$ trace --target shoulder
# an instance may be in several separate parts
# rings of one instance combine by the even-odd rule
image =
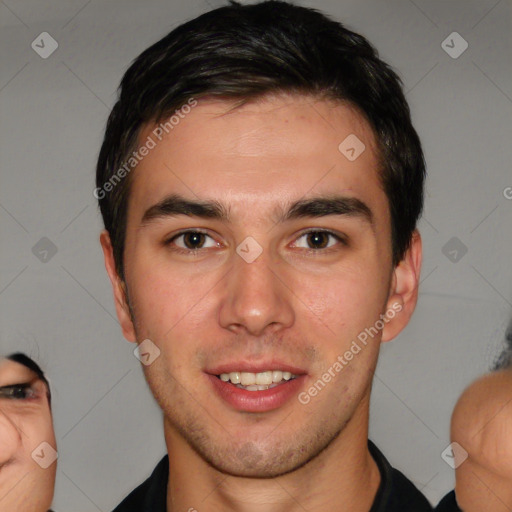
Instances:
[[[169,467],[167,454],[160,461],[149,478],[135,489],[112,511],[115,512],[166,512],[166,504],[167,484]]]
[[[409,512],[429,512],[433,510],[432,507],[426,498],[406,476],[398,470],[392,467],[385,457],[371,441],[369,441],[369,449],[371,454],[378,466],[381,476],[381,484],[377,493],[374,504],[370,512],[402,512],[406,510]]]
[[[461,510],[458,506],[455,495],[454,490],[444,497],[435,509],[435,512],[461,512]]]

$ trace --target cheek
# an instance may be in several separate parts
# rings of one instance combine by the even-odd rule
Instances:
[[[3,411],[3,420],[8,416],[9,422],[6,429],[6,424],[0,425],[0,436],[2,437],[0,449],[0,458],[2,450],[7,453],[15,453],[24,466],[32,466],[34,462],[32,455],[33,451],[37,449],[41,443],[47,442],[56,450],[56,441],[51,416],[49,410],[37,409],[39,410],[22,410],[21,408],[16,411],[12,410],[7,413]]]
[[[22,428],[26,438],[25,446],[28,453],[30,459],[32,451],[38,447],[41,443],[46,442],[56,449],[56,440],[51,416],[49,411],[44,411],[32,415],[23,419],[21,428]]]
[[[178,336],[180,339],[184,337],[190,338],[190,334],[196,330],[204,330],[205,322],[212,319],[214,314],[210,309],[215,307],[214,301],[215,293],[214,286],[218,277],[199,274],[193,279],[183,273],[167,267],[163,268],[156,265],[141,265],[140,268],[135,268],[131,276],[127,276],[129,284],[129,296],[136,321],[137,335],[140,340],[149,338],[162,348],[166,345],[168,341]],[[184,347],[177,346],[176,351]]]
[[[321,320],[321,323],[333,333],[343,333],[354,336],[360,331],[373,324],[381,312],[387,297],[387,278],[381,275],[377,276],[369,267],[362,268],[357,265],[330,274],[327,278],[310,280],[302,278],[299,286],[303,291],[304,302],[307,306],[310,318]]]
[[[18,420],[12,417],[12,413],[4,409],[0,411],[0,463],[2,463],[9,459],[13,452],[20,443],[20,434],[14,425],[18,425]]]
[[[144,266],[139,269],[135,268],[133,274],[133,278],[129,278],[129,298],[136,315],[137,320],[148,326],[157,327],[159,322],[173,323],[174,320],[180,317],[181,310],[186,298],[187,291],[186,284],[183,279],[173,273],[161,271],[158,267]]]
[[[44,440],[48,442],[50,445],[56,449],[56,439],[51,415],[48,414],[41,423],[41,431],[44,435]]]

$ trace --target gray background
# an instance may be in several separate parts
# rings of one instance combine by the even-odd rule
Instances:
[[[124,341],[118,324],[97,238],[102,224],[92,192],[94,168],[106,119],[124,70],[140,52],[177,25],[223,2],[210,0],[165,1],[73,0],[69,1],[3,0],[0,5],[2,31],[0,92],[1,148],[0,224],[2,241],[0,285],[1,353],[22,349],[38,359],[51,378],[59,456],[55,508],[57,512],[107,511],[148,474],[165,451],[160,413],[147,389],[132,345]],[[370,435],[395,466],[402,469],[434,503],[453,486],[453,471],[439,456],[449,442],[449,418],[457,397],[470,381],[489,368],[500,349],[512,310],[512,200],[505,198],[512,195],[512,75],[512,5],[510,0],[412,1],[343,1],[296,2],[319,8],[368,37],[402,76],[415,123],[424,145],[429,171],[425,215],[420,225],[425,250],[420,299],[413,321],[399,338],[383,347],[374,386]],[[455,30],[470,44],[467,50],[455,60],[440,45]],[[58,49],[45,60],[30,47],[42,32],[48,32],[58,43]],[[53,253],[43,236],[51,240],[58,252]],[[460,40],[447,43],[460,50]]]

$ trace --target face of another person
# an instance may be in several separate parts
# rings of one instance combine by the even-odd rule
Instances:
[[[473,382],[464,392],[459,399],[453,413],[451,426],[452,440],[458,443],[463,449],[456,452],[456,492],[458,504],[464,511],[473,512],[484,510],[491,512],[509,512],[512,507],[512,367],[487,374]]]
[[[0,362],[0,511],[46,512],[50,507],[53,498],[56,468],[55,461],[44,470],[43,466],[53,457],[51,450],[41,443],[46,442],[55,450],[56,444],[46,385],[33,371],[18,363],[2,358]],[[37,464],[36,459],[42,462]]]
[[[124,257],[126,285],[134,323],[124,299],[123,286],[115,275],[111,248],[105,232],[102,236],[107,268],[114,285],[117,310],[126,339],[136,341],[150,340],[161,352],[144,370],[150,387],[163,410],[170,439],[186,441],[202,458],[220,471],[243,476],[271,477],[291,471],[316,456],[350,426],[364,433],[370,386],[381,339],[392,339],[408,322],[415,302],[414,284],[419,270],[419,240],[401,267],[392,268],[390,211],[379,177],[374,137],[363,117],[347,106],[299,97],[270,98],[227,112],[231,104],[220,101],[202,101],[139,162],[132,176]],[[360,205],[351,214],[297,217],[282,221],[279,216],[297,201],[337,196]],[[162,214],[162,208],[153,208],[173,193],[191,201],[213,201],[224,206],[228,219]],[[259,373],[287,371],[296,376],[268,390],[248,391],[224,380],[227,374]],[[358,352],[337,371],[333,366],[365,329],[373,327],[392,306],[396,313]],[[352,162],[337,148],[352,133],[365,144],[365,150]],[[306,393],[321,378],[325,384],[317,393]],[[155,127],[147,126],[138,139],[143,142]]]

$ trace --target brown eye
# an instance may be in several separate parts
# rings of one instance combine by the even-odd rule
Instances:
[[[316,250],[329,249],[339,243],[346,245],[344,240],[336,234],[329,231],[319,230],[311,230],[301,235],[297,240],[294,245],[298,247],[315,251]],[[301,242],[297,241],[304,240]]]
[[[190,232],[182,235],[184,244],[185,244],[186,248],[191,249],[196,249],[200,248],[204,244],[205,238],[205,234],[198,232]]]
[[[0,398],[5,398],[15,400],[24,400],[34,398],[36,398],[37,394],[30,384],[18,384],[16,385],[4,386],[0,388]]]
[[[174,236],[164,244],[176,247],[173,250],[191,253],[203,249],[215,247],[220,245],[210,236],[206,233],[195,230],[191,230],[187,231],[184,231]]]
[[[311,248],[324,248],[328,246],[329,240],[329,235],[324,232],[314,232],[312,233],[308,233],[307,238],[308,243]]]

